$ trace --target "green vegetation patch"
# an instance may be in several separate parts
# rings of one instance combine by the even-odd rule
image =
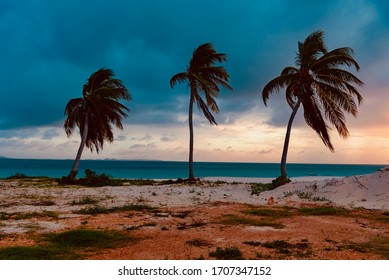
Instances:
[[[16,246],[0,248],[0,260],[61,260],[82,259],[84,258],[83,253],[88,252],[84,249],[97,249],[114,248],[138,241],[133,237],[125,234],[125,233],[113,231],[103,231],[87,229],[77,229],[59,233],[50,233],[39,236],[37,240],[41,244],[33,246]]]
[[[22,214],[18,214],[16,218],[17,219],[27,219],[37,217],[47,217],[57,219],[59,215],[56,212],[43,210],[42,212],[35,212]]]
[[[156,181],[149,179],[126,179],[124,181],[126,185],[138,186],[142,186],[153,185],[157,184],[157,181]]]
[[[229,247],[222,249],[221,247],[217,247],[215,251],[213,251],[209,252],[209,257],[212,257],[217,259],[218,260],[244,260],[243,255],[239,248],[235,247]]]
[[[62,260],[77,259],[81,259],[80,255],[74,252],[68,250],[64,250],[64,248],[51,247],[47,246],[14,246],[10,247],[0,248],[0,260]]]
[[[58,247],[85,248],[114,248],[126,243],[136,241],[133,237],[123,234],[125,233],[117,232],[109,231],[109,232],[87,229],[77,229],[59,233],[50,233],[44,235],[44,240],[49,242]]]
[[[47,217],[57,219],[59,215],[58,214],[58,213],[51,211],[47,211],[45,210],[41,212],[37,212],[17,213],[10,213],[0,212],[0,220],[7,220],[11,219],[20,220],[35,218]]]
[[[229,225],[248,225],[262,227],[269,226],[267,227],[272,227],[276,229],[280,229],[285,227],[281,223],[275,222],[274,219],[268,218],[256,219],[248,218],[231,214],[227,214],[222,216],[221,223]]]
[[[195,239],[187,240],[185,243],[191,246],[200,247],[206,246],[207,247],[212,245],[209,241],[202,239],[197,239],[199,238]]]
[[[0,220],[8,220],[10,216],[10,214],[5,212],[0,212]]]
[[[349,249],[362,253],[370,253],[374,254],[379,255],[383,258],[381,259],[389,260],[389,237],[387,237],[377,236],[365,243],[352,243],[338,247],[339,250],[345,249]]]
[[[252,183],[250,184],[251,190],[251,195],[258,195],[263,192],[266,191],[273,190],[275,188],[272,183]]]
[[[241,213],[258,216],[272,217],[275,218],[289,217],[292,216],[292,213],[293,212],[282,209],[261,208],[260,208],[254,208],[256,209],[242,210]]]
[[[308,192],[303,191],[299,190],[295,190],[293,191],[284,192],[284,197],[289,197],[293,195],[295,195],[299,197],[301,199],[305,199],[310,201],[321,202],[326,202],[331,201],[325,197],[315,196],[313,196],[313,193],[308,191]]]
[[[389,237],[375,237],[371,239],[366,245],[369,249],[368,248],[369,252],[376,254],[381,255],[384,259],[389,260]]]
[[[43,186],[47,187],[49,186],[53,186],[53,182],[54,184],[56,181],[56,179],[50,178],[46,176],[29,176],[22,173],[17,173],[14,175],[10,176],[4,179],[11,180],[17,180],[20,182],[28,182],[30,186],[30,184],[32,184],[36,185],[37,184],[44,184]]]
[[[350,214],[350,210],[349,210],[342,208],[322,207],[314,207],[312,208],[304,208],[298,209],[298,211],[300,214],[307,215],[337,215],[341,216]]]
[[[74,179],[72,178],[67,177],[63,177],[59,179],[59,183],[63,185],[79,185],[91,187],[113,186],[122,186],[124,182],[124,180],[119,179],[115,179],[110,176],[103,173],[102,174],[98,174],[94,171],[86,168],[85,173],[85,178]]]
[[[125,185],[140,186],[151,185],[155,186],[156,185],[167,185],[182,184],[187,182],[187,180],[179,178],[175,180],[170,179],[168,180],[162,180],[142,179],[128,179],[124,180]]]
[[[188,181],[183,179],[171,180],[162,180],[140,179],[116,179],[111,176],[104,173],[98,174],[94,171],[89,169],[85,169],[85,177],[76,179],[71,178],[67,177],[63,177],[58,180],[59,184],[64,185],[78,185],[91,187],[114,186],[133,185],[131,186],[161,185],[182,184]]]
[[[23,173],[17,173],[13,175],[6,178],[7,179],[21,179],[32,178]]]
[[[270,183],[251,183],[251,195],[258,195],[263,192],[276,189],[278,187],[288,183],[292,181],[286,176],[279,176]]]
[[[389,211],[386,211],[381,214],[383,215],[378,216],[376,219],[383,222],[389,223]]]
[[[244,241],[243,244],[256,247],[261,245],[261,242],[257,241]]]
[[[98,200],[90,196],[83,196],[83,197],[77,200],[72,200],[74,201],[70,202],[70,205],[81,205],[94,204],[98,203]]]
[[[109,207],[104,207],[97,205],[91,206],[75,211],[74,212],[74,213],[81,214],[87,214],[91,215],[104,214],[117,212],[126,211],[143,211],[145,210],[150,211],[154,211],[157,209],[153,207],[148,205],[142,204],[128,204],[123,206]]]
[[[56,204],[55,202],[49,199],[41,199],[43,200],[36,201],[29,203],[30,205],[39,206],[52,206]]]
[[[295,244],[290,243],[284,240],[276,240],[274,241],[262,243],[262,247],[274,249],[277,253],[291,255],[295,255],[299,257],[303,257],[311,255],[312,253],[310,249],[310,245],[307,241],[301,242],[299,242]]]

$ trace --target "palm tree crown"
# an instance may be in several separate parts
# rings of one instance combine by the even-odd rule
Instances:
[[[90,76],[86,84],[84,84],[82,92],[82,98],[71,99],[67,104],[65,110],[67,118],[64,124],[65,132],[69,136],[74,132],[75,127],[79,127],[80,135],[83,136],[85,121],[87,115],[89,123],[85,145],[93,151],[95,147],[97,154],[103,147],[104,141],[113,142],[112,124],[118,128],[123,129],[121,121],[123,117],[127,117],[126,111],[129,111],[127,107],[121,104],[118,100],[121,99],[127,100],[131,99],[130,94],[120,80],[112,78],[114,74],[112,70],[108,69],[100,69]]]
[[[219,109],[215,100],[218,96],[220,91],[219,85],[231,91],[232,87],[228,84],[229,80],[229,74],[223,66],[216,66],[213,64],[223,62],[227,60],[227,56],[216,52],[211,43],[205,43],[194,50],[193,54],[186,72],[182,72],[175,75],[170,79],[170,84],[173,89],[177,82],[181,83],[187,81],[195,102],[197,103],[198,107],[211,124],[217,124],[214,117],[211,112],[212,111],[218,113]],[[205,103],[200,94],[203,91],[206,101]]]
[[[112,124],[120,129],[123,129],[122,118],[127,117],[128,108],[119,102],[120,99],[129,100],[131,97],[128,91],[120,80],[113,78],[113,70],[102,68],[91,75],[86,84],[84,84],[82,92],[82,97],[69,100],[65,109],[65,114],[67,117],[64,123],[64,128],[68,137],[73,133],[76,127],[79,129],[81,140],[80,146],[74,163],[71,171],[68,177],[74,179],[78,171],[78,167],[84,146],[88,147],[92,152],[94,148],[98,154],[103,148],[104,141],[112,142],[114,141]]]
[[[332,151],[334,150],[328,131],[329,127],[328,122],[334,126],[341,137],[345,138],[350,134],[346,126],[344,112],[351,113],[354,117],[358,114],[357,107],[363,100],[361,95],[353,84],[360,86],[364,83],[354,75],[343,68],[346,66],[353,67],[358,71],[360,67],[353,57],[353,50],[347,47],[339,48],[328,51],[324,43],[323,35],[323,31],[316,31],[307,37],[304,42],[298,42],[298,51],[295,63],[297,67],[290,66],[283,69],[280,75],[269,82],[264,88],[262,92],[263,100],[266,106],[270,95],[277,92],[282,88],[286,88],[285,94],[287,102],[295,114],[301,103],[303,107],[305,121],[311,128],[315,130],[326,146]]]

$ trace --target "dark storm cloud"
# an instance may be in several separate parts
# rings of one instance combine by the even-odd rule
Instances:
[[[50,125],[61,126],[64,119],[63,111],[68,99],[80,96],[82,86],[91,73],[102,67],[113,68],[117,78],[121,79],[132,93],[133,101],[125,104],[131,109],[127,122],[146,124],[171,124],[178,123],[177,113],[186,113],[187,107],[185,98],[178,100],[178,96],[187,96],[186,85],[170,89],[169,80],[174,73],[185,71],[194,48],[205,42],[213,42],[217,51],[228,54],[228,60],[225,66],[229,72],[234,92],[230,93],[222,92],[220,99],[221,109],[220,119],[229,121],[256,106],[269,112],[269,123],[278,124],[290,114],[289,107],[282,105],[283,110],[265,108],[260,97],[260,92],[267,81],[279,74],[283,67],[293,64],[298,42],[314,30],[321,29],[326,31],[331,47],[338,47],[336,40],[350,39],[350,30],[342,30],[351,22],[358,22],[355,11],[368,7],[374,17],[355,33],[354,43],[360,59],[368,64],[376,54],[368,51],[371,47],[384,56],[386,51],[379,49],[380,43],[388,33],[388,4],[377,1],[212,1],[205,0],[189,1],[168,0],[164,1],[75,1],[26,0],[0,3],[0,60],[2,64],[0,75],[1,90],[0,115],[0,129],[4,130],[18,127]],[[280,97],[271,104],[285,101]],[[388,83],[383,77],[378,82]]]

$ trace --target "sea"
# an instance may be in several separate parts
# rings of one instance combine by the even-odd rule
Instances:
[[[85,169],[91,169],[99,174],[103,173],[114,178],[139,179],[167,179],[188,178],[188,163],[176,161],[156,161],[134,160],[81,160],[79,170],[78,177],[85,177]],[[280,163],[246,163],[224,162],[194,162],[194,169],[195,176],[200,178],[205,177],[247,177],[276,178],[280,173]],[[0,158],[0,178],[6,178],[18,174],[22,174],[28,176],[41,176],[53,178],[60,178],[63,176],[67,176],[73,164],[73,160],[41,159],[22,159]],[[340,164],[323,164],[289,163],[287,166],[288,177],[320,176],[343,176],[362,175],[372,173],[384,167],[384,165]]]

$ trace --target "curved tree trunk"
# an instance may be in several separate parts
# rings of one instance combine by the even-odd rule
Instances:
[[[71,170],[68,176],[68,178],[72,179],[76,179],[75,178],[78,172],[78,169],[82,153],[85,146],[86,140],[87,139],[89,122],[88,114],[86,114],[85,119],[84,127],[81,138],[81,141],[76,157]]]
[[[286,168],[286,164],[288,149],[291,131],[293,121],[300,105],[302,101],[298,100],[294,108],[293,109],[291,116],[290,116],[287,128],[286,136],[285,137],[283,150],[281,162],[281,177],[287,177]]]
[[[193,108],[194,98],[194,94],[191,89],[191,93],[189,107],[189,117],[188,115],[189,129],[190,136],[189,143],[189,180],[195,180],[194,174],[193,163],[193,156],[194,142],[193,123]]]

